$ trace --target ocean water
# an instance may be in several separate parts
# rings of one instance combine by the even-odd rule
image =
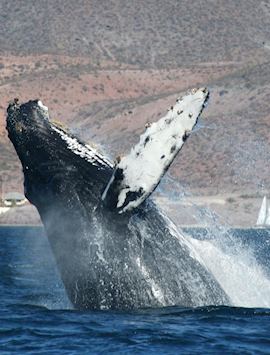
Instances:
[[[90,311],[74,311],[68,301],[46,238],[41,228],[25,227],[0,227],[0,350],[0,354],[101,354],[112,353],[127,354],[131,353],[142,354],[270,354],[270,295],[268,291],[270,271],[268,259],[270,250],[270,235],[268,230],[239,230],[231,232],[236,243],[252,252],[253,257],[257,264],[247,265],[244,257],[239,261],[236,255],[227,259],[222,253],[206,265],[214,272],[238,306],[232,307],[225,306],[221,307],[210,306],[197,308],[170,307],[158,309],[147,309],[134,312]],[[208,244],[200,244],[202,254],[207,260],[215,257],[215,249],[211,249]],[[204,230],[185,230],[195,237],[195,247],[205,239]],[[228,274],[223,276],[217,265],[221,265]]]

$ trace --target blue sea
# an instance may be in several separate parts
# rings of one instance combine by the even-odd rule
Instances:
[[[90,311],[74,311],[68,301],[46,238],[42,229],[38,227],[0,227],[0,297],[1,301],[0,318],[0,354],[7,354],[104,354],[109,353],[130,354],[254,354],[270,354],[270,308],[217,307],[213,306],[195,308],[172,307],[157,309],[147,309],[134,312]],[[269,272],[268,258],[270,250],[269,241],[269,230],[239,230],[234,232],[236,238],[249,248],[253,248],[255,257],[261,260],[265,273]],[[258,288],[262,284],[258,280]]]

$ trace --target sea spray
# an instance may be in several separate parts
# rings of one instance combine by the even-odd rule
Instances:
[[[270,307],[270,280],[266,270],[256,257],[252,249],[243,244],[241,240],[234,235],[230,226],[226,223],[215,213],[211,209],[193,204],[193,216],[198,223],[204,227],[204,234],[198,239],[184,233],[189,241],[189,248],[198,261],[211,272],[228,296],[234,306],[247,307]],[[159,194],[165,194],[166,197],[173,200],[180,200],[187,196],[192,197],[191,193],[178,182],[169,176],[167,176],[162,183],[159,189]],[[177,191],[172,194],[167,194],[167,186],[172,184]]]

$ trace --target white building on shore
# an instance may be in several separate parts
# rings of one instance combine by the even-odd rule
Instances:
[[[5,206],[9,207],[16,206],[20,206],[26,203],[26,201],[27,201],[25,197],[22,193],[16,192],[9,192],[3,196],[3,201]]]

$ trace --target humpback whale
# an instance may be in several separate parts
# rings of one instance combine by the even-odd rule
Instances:
[[[158,207],[150,196],[189,136],[199,117],[207,101],[209,94],[206,88],[192,90],[178,100],[158,122],[148,124],[138,143],[126,156],[119,158],[113,163],[105,156],[50,120],[48,109],[39,99],[20,104],[17,99],[10,103],[7,112],[7,132],[21,162],[24,175],[24,186],[25,196],[38,209],[67,294],[75,309],[130,309],[178,305],[185,306],[195,306],[229,304],[230,300],[214,277],[193,251],[187,237],[181,234],[170,220]]]

